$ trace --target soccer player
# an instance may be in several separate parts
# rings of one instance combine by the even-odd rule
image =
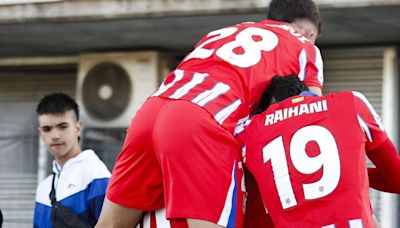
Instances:
[[[267,110],[251,118],[239,138],[244,142],[243,159],[244,164],[253,175],[258,185],[265,208],[271,217],[275,227],[374,227],[368,190],[370,186],[381,191],[400,193],[400,181],[396,177],[400,175],[400,158],[393,144],[385,132],[379,117],[369,102],[361,93],[344,91],[320,97],[308,91],[306,86],[294,76],[289,77],[275,77],[263,96],[260,107],[262,111],[269,106]],[[366,168],[366,154],[376,168]]]
[[[321,19],[318,9],[312,0],[272,0],[269,6],[268,19],[257,23],[248,22],[212,31],[200,40],[193,51],[186,56],[176,70],[167,75],[159,90],[150,97],[136,114],[128,130],[124,145],[117,159],[108,190],[102,213],[97,227],[130,227],[137,222],[145,211],[152,211],[165,206],[168,219],[187,219],[189,227],[242,227],[244,192],[241,182],[243,173],[241,165],[240,148],[233,135],[235,126],[248,117],[251,110],[255,108],[265,88],[274,74],[295,74],[317,93],[321,93],[323,80],[322,61],[318,48],[313,44],[321,28]]]

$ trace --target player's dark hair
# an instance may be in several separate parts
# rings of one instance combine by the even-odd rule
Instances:
[[[318,29],[318,33],[321,33],[322,29],[322,21],[319,9],[315,3],[311,0],[271,0],[269,5],[267,17],[268,19],[290,23],[294,22],[297,19],[306,19],[315,25]]]
[[[45,96],[41,99],[37,107],[36,111],[38,115],[49,114],[62,114],[68,111],[73,110],[75,114],[77,120],[79,120],[79,108],[75,100],[68,95],[63,93],[57,92],[56,93],[52,93]]]
[[[267,109],[271,104],[272,98],[279,102],[293,96],[299,95],[302,91],[308,91],[308,88],[297,76],[291,75],[287,76],[274,76],[272,79],[270,85],[266,89],[263,94],[258,107],[255,114],[260,113]]]

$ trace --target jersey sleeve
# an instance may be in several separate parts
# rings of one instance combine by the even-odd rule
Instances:
[[[107,187],[109,180],[109,178],[103,178],[101,179],[97,179],[92,182],[89,187],[89,194],[88,203],[90,210],[91,210],[95,220],[97,221],[99,218],[106,192]]]
[[[323,62],[322,57],[320,51],[318,47],[314,45],[309,45],[302,49],[299,57],[299,61],[300,69],[298,77],[308,86],[318,87],[322,89],[324,80],[323,69]]]
[[[370,186],[376,190],[394,193],[400,193],[400,182],[398,177],[400,176],[400,157],[395,147],[389,138],[386,141],[372,151],[367,151],[367,156],[372,162],[375,166],[375,168],[368,168],[368,174]]]
[[[106,192],[106,191],[111,175],[104,163],[98,161],[87,165],[90,167],[90,182],[88,186],[87,202],[89,209],[94,217],[90,219],[93,219],[96,223],[99,218]]]
[[[365,134],[367,140],[366,145],[366,150],[368,151],[373,150],[385,142],[388,137],[383,126],[381,119],[367,99],[364,95],[358,92],[353,91],[353,96],[359,124],[361,128]]]

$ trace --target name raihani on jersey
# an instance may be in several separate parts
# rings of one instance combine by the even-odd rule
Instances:
[[[327,111],[328,110],[327,101],[325,100],[322,100],[318,101],[306,104],[301,104],[291,107],[277,110],[273,113],[269,114],[266,115],[265,124],[265,126],[271,125],[284,120],[294,117],[302,115],[315,113]]]

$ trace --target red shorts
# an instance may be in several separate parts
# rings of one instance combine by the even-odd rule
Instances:
[[[242,227],[244,192],[242,188],[243,172],[240,160],[240,148],[233,135],[218,124],[206,110],[188,101],[166,99],[153,97],[149,99],[136,114],[129,127],[123,148],[117,159],[107,192],[108,199],[123,206],[149,211],[165,206],[168,218],[189,218],[207,220],[228,227]]]

